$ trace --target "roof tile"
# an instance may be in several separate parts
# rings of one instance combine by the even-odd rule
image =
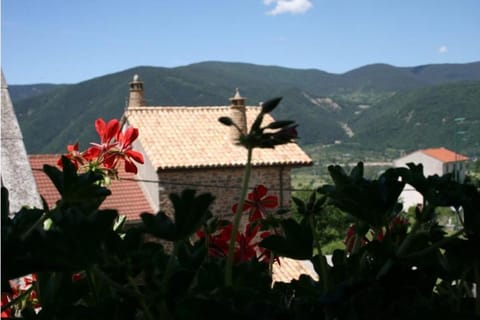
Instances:
[[[273,272],[272,274],[273,282],[283,282],[288,283],[294,280],[298,280],[302,274],[310,276],[313,280],[318,280],[318,275],[315,271],[312,264],[310,260],[297,260],[284,257],[280,257],[280,263],[273,263]]]
[[[218,122],[218,117],[229,116],[230,110],[229,106],[213,107],[163,107],[129,107],[125,114],[130,125],[139,129],[140,134],[138,140],[144,149],[147,157],[151,160],[154,167],[162,169],[220,167],[236,166],[244,166],[246,162],[246,149],[231,142],[229,134],[230,129]],[[258,166],[282,165],[297,166],[311,165],[313,160],[295,143],[277,146],[273,149],[255,149],[253,155],[253,165]],[[261,109],[260,107],[246,107],[247,124],[249,128]],[[269,115],[265,115],[264,123],[269,123],[275,120]]]
[[[112,194],[106,198],[99,209],[117,209],[120,215],[125,215],[128,222],[132,222],[139,221],[141,212],[153,212],[138,183],[134,181],[135,175],[124,171],[123,167],[120,167],[118,172],[120,180],[113,180],[109,188]],[[47,202],[49,206],[53,206],[60,198],[60,194],[48,177],[43,171],[43,164],[55,166],[60,155],[44,154],[39,155],[29,155],[29,160],[37,186],[40,194]]]
[[[468,160],[469,158],[463,155],[454,152],[443,147],[439,148],[434,148],[424,149],[420,151],[427,155],[428,155],[445,163],[453,162],[462,161]]]

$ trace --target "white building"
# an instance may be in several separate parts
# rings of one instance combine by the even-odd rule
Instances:
[[[434,175],[442,176],[448,173],[452,173],[457,181],[464,182],[466,170],[465,161],[469,159],[465,156],[442,147],[440,148],[434,148],[419,150],[402,157],[393,161],[393,167],[406,167],[407,163],[422,164],[423,166],[424,174],[426,177]],[[400,197],[403,202],[404,210],[423,202],[423,198],[411,185],[406,185]]]

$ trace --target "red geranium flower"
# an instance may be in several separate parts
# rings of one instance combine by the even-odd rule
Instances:
[[[355,224],[352,224],[347,231],[346,237],[344,241],[347,251],[351,254],[353,251],[356,239],[360,242],[360,246],[362,246],[367,243],[366,242],[364,238],[358,239],[357,238],[360,236],[356,233],[356,228]]]
[[[258,258],[262,257],[262,261],[267,261],[268,256],[265,253],[265,249],[259,247],[258,244],[260,240],[267,236],[269,232],[260,232],[260,225],[248,224],[244,233],[237,233],[235,244],[234,259],[235,263],[244,262],[248,261],[254,258]],[[233,224],[228,224],[218,230],[215,234],[209,235],[208,240],[209,245],[208,252],[209,256],[223,258],[228,255],[229,248],[229,244],[233,228]],[[196,235],[200,238],[204,238],[206,234],[202,231],[198,231]]]
[[[108,125],[101,117],[95,121],[95,127],[98,134],[100,138],[100,144],[95,143],[91,143],[92,147],[89,148],[84,155],[84,156],[88,161],[92,161],[96,160],[100,163],[106,168],[113,168],[114,166],[115,158],[109,152],[118,145],[116,138],[119,133],[120,128],[120,124],[117,119],[113,119],[108,122]]]
[[[265,237],[270,233],[268,232],[263,232],[259,234],[260,228],[259,223],[254,226],[252,224],[248,224],[246,227],[245,233],[239,233],[236,241],[238,245],[236,248],[234,258],[235,262],[246,262],[258,256],[262,256],[264,249],[258,246],[259,241]]]
[[[82,154],[79,150],[79,144],[78,142],[75,144],[71,145],[67,145],[67,149],[68,153],[64,156],[68,158],[74,165],[77,170],[78,170],[79,164],[83,165],[85,159]],[[59,167],[63,167],[63,164],[61,159],[62,158],[58,159],[57,164]]]
[[[119,132],[120,128],[120,124],[118,120],[117,119],[113,119],[108,122],[108,125],[102,118],[98,118],[95,122],[95,127],[99,136],[101,140],[101,145],[107,145],[112,142],[112,140],[116,138]]]
[[[272,195],[266,196],[268,189],[263,185],[257,185],[252,192],[248,194],[248,197],[245,201],[242,212],[250,209],[249,221],[252,222],[256,220],[261,219],[263,215],[265,215],[267,211],[266,209],[270,209],[278,207],[278,197]],[[232,211],[236,212],[238,205],[238,203],[232,207]]]
[[[2,292],[1,295],[1,305],[2,307],[8,304],[13,298],[8,293],[4,292]],[[10,308],[4,309],[6,310],[1,311],[1,318],[8,318],[12,317],[12,309]]]
[[[81,272],[73,273],[71,278],[72,280],[72,282],[76,282],[80,281],[85,278],[86,278],[86,275],[84,271],[79,271]]]
[[[137,173],[137,168],[133,161],[143,164],[144,162],[143,155],[139,152],[132,150],[132,144],[134,140],[136,140],[139,134],[138,129],[130,127],[124,132],[119,132],[117,139],[119,146],[120,151],[119,152],[119,158],[124,160],[125,164],[125,171],[128,172]]]
[[[35,282],[37,281],[37,275],[34,273],[24,277],[23,279],[26,286],[30,286],[31,285]]]
[[[229,247],[229,242],[233,227],[231,223],[222,228],[214,234],[208,234],[208,245],[209,243],[208,251],[208,255],[214,257],[226,257],[228,253]],[[205,238],[205,233],[202,231],[198,231],[197,236],[201,239]]]
[[[116,169],[119,161],[124,161],[125,165],[125,172],[137,173],[137,168],[134,162],[143,164],[144,160],[143,155],[139,152],[133,150],[132,144],[139,135],[138,129],[130,127],[123,132],[120,129],[120,122],[116,119],[112,119],[107,123],[101,117],[95,121],[95,127],[100,139],[100,143],[91,143],[91,147],[84,152],[80,152],[78,144],[67,146],[68,154],[65,156],[70,159],[77,169],[81,165],[87,170],[103,170],[104,174],[110,176],[116,176]],[[57,165],[62,166],[61,160],[59,160]]]

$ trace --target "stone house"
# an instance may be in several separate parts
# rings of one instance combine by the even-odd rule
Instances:
[[[140,133],[134,147],[144,154],[145,164],[139,167],[140,184],[153,209],[169,211],[170,205],[168,195],[173,192],[178,193],[187,188],[194,189],[200,193],[209,192],[215,195],[216,199],[212,209],[214,214],[226,217],[232,214],[231,207],[237,201],[242,180],[247,154],[246,149],[235,144],[239,132],[218,122],[218,117],[229,116],[244,130],[250,126],[262,108],[258,106],[245,106],[245,100],[237,91],[229,106],[145,106],[143,83],[136,74],[130,83],[129,100],[122,121],[127,125],[138,128]],[[286,207],[290,205],[291,168],[312,165],[312,160],[297,144],[291,143],[271,149],[255,149],[253,153],[253,166],[250,184],[251,189],[258,184],[264,184],[271,192],[279,197],[280,206]],[[274,121],[270,115],[265,115],[264,124]]]
[[[416,151],[397,159],[393,161],[393,167],[406,167],[407,163],[423,164],[424,175],[427,177],[433,175],[442,176],[450,172],[458,182],[463,182],[466,174],[466,168],[465,163],[468,159],[468,157],[454,152],[441,146],[440,148],[430,148]],[[405,209],[423,203],[423,198],[420,193],[416,192],[412,186],[406,185],[400,197],[403,202]]]
[[[135,224],[139,221],[141,212],[156,213],[160,208],[167,211],[170,206],[168,194],[181,191],[186,188],[193,188],[201,192],[212,192],[217,198],[213,208],[214,213],[228,217],[234,201],[237,201],[246,159],[246,150],[234,144],[237,134],[218,122],[218,118],[227,115],[239,122],[245,121],[241,126],[245,128],[250,125],[260,110],[260,107],[248,107],[244,105],[245,99],[238,93],[231,100],[231,106],[195,107],[144,107],[143,84],[136,76],[130,84],[130,94],[128,107],[123,117],[126,124],[139,128],[140,134],[134,149],[144,152],[145,164],[138,166],[138,175],[124,172],[123,166],[118,167],[119,180],[113,180],[109,188],[112,193],[101,205],[100,209],[115,209],[127,218],[127,224]],[[288,206],[290,202],[290,172],[293,167],[311,165],[312,161],[295,143],[274,148],[254,151],[254,166],[250,185],[252,189],[256,184],[265,184],[269,189],[269,194],[277,194],[282,206]],[[53,184],[42,170],[44,164],[55,166],[60,154],[28,155],[29,161],[38,190],[50,207],[61,197]],[[273,264],[273,282],[288,282],[306,274],[317,280],[318,276],[310,262],[285,258],[281,258],[281,264]],[[271,122],[273,118],[266,116],[264,121]]]

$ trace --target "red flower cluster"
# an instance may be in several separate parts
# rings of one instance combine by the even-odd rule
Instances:
[[[408,219],[400,216],[395,216],[390,222],[387,230],[381,229],[376,232],[372,230],[370,232],[372,235],[372,240],[383,241],[387,232],[392,236],[392,239],[395,239],[402,236],[402,235],[406,234],[409,224]],[[344,243],[348,252],[352,253],[354,249],[355,241],[356,237],[360,237],[356,232],[356,225],[352,224],[347,231]],[[365,235],[364,237],[357,239],[358,245],[360,247],[366,244],[370,241]]]
[[[9,281],[12,293],[2,292],[1,297],[1,318],[11,318],[15,317],[18,310],[22,310],[26,305],[38,310],[40,307],[36,291],[31,287],[36,283],[37,279],[36,274],[32,274],[13,280]],[[24,294],[24,297],[18,301],[8,308],[3,308],[8,304],[17,299]],[[29,290],[28,294],[25,293]]]
[[[359,237],[356,232],[356,228],[355,224],[353,224],[348,228],[347,233],[344,242],[346,249],[349,253],[352,253],[354,249],[355,243],[356,238]],[[358,246],[362,246],[366,244],[366,240],[363,238],[356,240],[360,242]]]
[[[126,172],[137,173],[137,168],[135,162],[143,164],[144,162],[143,155],[139,152],[133,150],[132,144],[137,138],[139,133],[137,128],[130,127],[123,131],[121,130],[120,123],[117,119],[113,119],[106,123],[101,117],[95,121],[96,130],[100,138],[100,143],[91,143],[92,146],[83,152],[79,152],[79,144],[69,145],[66,147],[68,152],[65,156],[75,165],[77,169],[81,166],[90,171],[101,169],[106,172],[109,176],[116,176],[116,169],[120,161],[124,162]],[[57,163],[61,167],[61,158]]]
[[[269,252],[265,249],[258,246],[259,242],[264,238],[271,234],[269,231],[261,231],[261,225],[260,221],[267,215],[267,209],[272,209],[278,207],[278,198],[275,196],[266,196],[268,189],[263,185],[257,185],[245,201],[242,212],[249,210],[249,222],[245,227],[244,232],[239,232],[236,237],[235,241],[234,262],[236,263],[245,262],[255,258],[260,261],[269,262],[270,256]],[[228,256],[230,238],[231,238],[233,226],[231,223],[217,230],[214,234],[208,235],[209,252],[209,256],[216,257],[224,257]],[[196,235],[200,238],[205,238],[205,233],[199,230]],[[238,207],[238,203],[232,207],[232,211],[235,213]]]
[[[260,232],[260,224],[250,223],[246,225],[245,232],[237,234],[235,241],[234,262],[237,263],[246,262],[252,259],[256,259],[267,262],[269,261],[269,256],[266,249],[259,247],[258,244],[261,240],[270,234],[268,231]],[[227,257],[229,249],[229,244],[232,232],[233,226],[232,224],[228,224],[217,231],[216,233],[208,235],[208,240],[209,248],[208,254],[212,257],[218,257],[222,258]],[[200,239],[205,238],[205,233],[202,231],[198,231],[197,235]]]
[[[278,197],[272,195],[266,196],[268,189],[263,185],[257,185],[251,193],[249,193],[247,198],[244,203],[242,213],[250,209],[249,216],[249,221],[252,222],[256,220],[264,218],[267,212],[267,209],[272,209],[278,207]],[[235,213],[238,207],[238,203],[232,207],[232,211]]]

